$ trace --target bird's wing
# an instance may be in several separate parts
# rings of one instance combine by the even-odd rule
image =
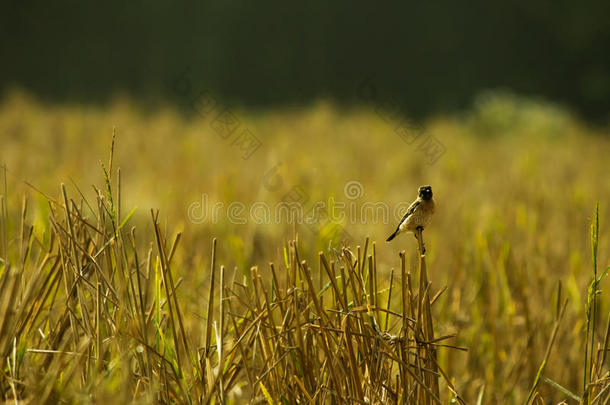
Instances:
[[[420,204],[422,202],[418,199],[416,199],[408,208],[405,214],[399,223],[398,227],[399,226],[411,215]]]

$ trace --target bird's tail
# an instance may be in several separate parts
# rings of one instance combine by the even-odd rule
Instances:
[[[395,232],[387,238],[386,242],[388,242],[394,239],[399,232],[399,228],[397,228]]]

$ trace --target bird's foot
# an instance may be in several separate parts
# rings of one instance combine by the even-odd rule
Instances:
[[[416,228],[417,232],[415,235],[416,238],[419,242],[419,238],[418,235],[421,235],[423,231],[424,227],[423,226],[419,226]],[[421,250],[421,254],[425,254],[426,252],[425,245],[422,237],[421,245],[422,249]]]

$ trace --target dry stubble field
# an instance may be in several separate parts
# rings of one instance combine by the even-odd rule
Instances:
[[[435,136],[447,150],[433,165],[415,145],[405,143],[394,130],[395,122],[371,109],[341,109],[324,102],[307,108],[270,111],[231,111],[261,142],[261,147],[246,160],[238,145],[218,135],[209,119],[182,115],[169,107],[147,112],[120,98],[102,107],[48,105],[18,93],[0,104],[0,161],[6,166],[2,173],[0,239],[0,399],[8,403],[118,403],[344,403],[509,403],[606,403],[610,395],[609,369],[605,354],[610,305],[607,280],[601,277],[609,264],[610,137],[607,131],[592,129],[558,107],[506,95],[484,94],[467,112],[451,117],[435,117],[423,123],[424,136]],[[427,253],[420,261],[414,237],[402,235],[390,244],[384,242],[396,224],[394,206],[414,199],[420,184],[431,184],[438,210],[424,235]],[[256,204],[273,208],[297,192],[338,212],[343,201],[356,217],[321,218],[313,224],[295,224],[276,216],[264,221],[249,215]],[[388,218],[361,215],[363,205],[379,202],[391,207]],[[240,214],[227,208],[233,202],[247,208]],[[599,228],[594,227],[596,203],[599,207]],[[113,127],[117,137],[110,162]],[[602,280],[591,289],[594,272]]]

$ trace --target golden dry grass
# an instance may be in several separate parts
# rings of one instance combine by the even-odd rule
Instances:
[[[425,123],[426,132],[440,139],[448,150],[434,166],[395,133],[392,125],[372,110],[340,110],[323,103],[308,109],[257,113],[233,111],[264,144],[248,161],[234,145],[218,136],[205,118],[184,118],[171,109],[145,113],[121,99],[105,107],[49,106],[17,94],[0,105],[1,160],[7,165],[2,193],[0,256],[0,394],[6,402],[16,397],[31,402],[198,402],[210,399],[224,403],[386,402],[410,398],[409,403],[464,401],[470,403],[578,402],[603,403],[608,399],[608,362],[605,355],[609,302],[604,278],[593,289],[592,240],[597,241],[597,278],[601,278],[609,260],[608,218],[610,211],[607,158],[610,154],[609,133],[589,129],[558,108],[511,98],[489,97],[459,117],[439,117]],[[344,221],[310,227],[291,224],[232,224],[226,217],[197,224],[189,220],[188,207],[205,193],[215,202],[278,203],[297,185],[313,200],[347,201],[343,188],[348,181],[359,181],[365,193],[353,202],[382,201],[392,205],[413,199],[418,185],[432,184],[439,210],[426,232],[425,275],[414,238],[402,236],[392,244],[379,243],[392,231],[396,218],[380,223]],[[113,161],[107,161],[113,125],[118,132]],[[598,238],[590,233],[595,204],[599,203]],[[282,186],[271,189],[265,181],[273,169]],[[350,248],[344,249],[337,228],[350,234]],[[218,239],[211,254],[212,238]]]

